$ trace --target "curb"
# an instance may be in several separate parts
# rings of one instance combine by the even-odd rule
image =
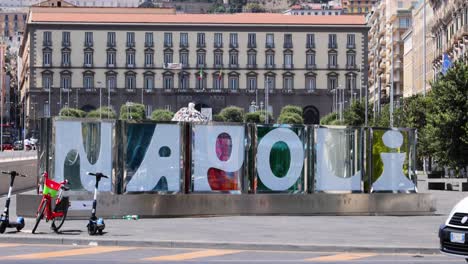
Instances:
[[[102,238],[97,239],[89,238],[63,238],[24,236],[0,236],[2,242],[14,243],[33,244],[78,245],[120,246],[133,247],[151,247],[174,248],[199,248],[222,249],[251,250],[278,251],[298,251],[321,252],[359,252],[382,253],[396,253],[419,254],[440,254],[439,248],[396,247],[388,247],[356,246],[342,245],[344,246],[328,245],[292,244],[247,243],[241,242],[215,242],[193,241],[160,241],[154,240],[150,241],[138,240],[118,240]]]

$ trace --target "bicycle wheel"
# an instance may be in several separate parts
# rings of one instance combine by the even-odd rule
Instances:
[[[32,228],[32,233],[34,234],[42,218],[43,218],[44,212],[46,208],[46,201],[42,201],[37,213],[36,221],[33,230]]]
[[[59,217],[55,217],[52,222],[51,227],[54,232],[58,233],[59,230],[63,225],[66,219],[68,210],[68,206],[64,208],[63,212],[63,216]]]

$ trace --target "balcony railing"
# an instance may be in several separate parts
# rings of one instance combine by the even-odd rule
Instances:
[[[222,48],[223,47],[223,43],[221,42],[214,42],[214,48]]]
[[[236,63],[237,64],[229,64],[229,68],[236,69],[240,66]]]
[[[274,69],[275,68],[275,64],[265,64],[265,68],[270,69]]]
[[[268,48],[266,49],[270,48],[273,49],[271,48],[275,48],[275,44],[273,43],[267,43],[269,42],[265,43],[265,48]]]
[[[135,42],[128,42],[127,41],[126,46],[130,48],[131,47],[135,47]]]
[[[189,44],[187,43],[181,42],[180,44],[179,42],[179,47],[182,48],[188,48],[189,46]]]
[[[112,48],[116,46],[116,44],[117,43],[108,41],[107,43],[107,47]]]
[[[305,65],[306,69],[311,70],[315,70],[316,68],[316,64],[307,64]]]
[[[93,47],[93,42],[89,41],[85,42],[84,41],[84,46],[87,47]]]
[[[88,68],[89,68],[93,67],[93,64],[91,63],[85,63],[84,62],[83,67]]]
[[[251,48],[256,48],[256,43],[248,43],[248,46],[246,47]]]
[[[173,46],[172,42],[164,42],[164,46],[165,48],[172,47]]]
[[[294,68],[294,64],[283,64],[283,69],[293,69]]]
[[[329,43],[328,46],[329,49],[337,49],[337,43]]]
[[[250,69],[256,69],[257,68],[257,64],[247,64],[247,68]]]
[[[358,67],[354,64],[347,64],[346,67],[346,69],[355,69]]]
[[[338,69],[338,65],[336,64],[328,64],[327,67],[328,65],[328,69]]]
[[[221,63],[222,64],[218,63],[219,64],[216,63],[212,65],[214,66],[212,67],[217,68],[223,68],[223,64]]]
[[[145,42],[144,46],[147,47],[153,47],[154,46],[154,42]]]
[[[293,48],[293,44],[291,43],[284,43],[283,48],[286,49],[292,49]]]
[[[229,47],[232,48],[238,48],[238,43],[237,42],[235,43],[230,43]]]
[[[68,41],[62,41],[62,47],[70,47],[71,45],[72,44]]]
[[[43,41],[43,46],[52,46],[52,42],[50,41]]]
[[[204,42],[197,42],[197,48],[205,48],[206,47],[206,43]]]

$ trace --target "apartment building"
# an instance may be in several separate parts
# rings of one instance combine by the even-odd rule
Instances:
[[[431,38],[430,27],[433,23],[433,12],[427,0],[423,0],[412,11],[412,27],[408,30],[404,39],[404,55],[403,60],[405,65],[404,74],[404,83],[403,96],[408,97],[417,94],[424,94],[431,89],[430,83],[433,79],[434,75],[432,64],[434,57],[434,47],[435,42],[433,36]]]
[[[62,9],[33,8],[21,51],[24,66],[21,81],[22,99],[25,104],[25,111],[30,111],[30,104],[38,104],[36,117],[56,115],[65,104],[88,111],[109,104],[117,110],[127,102],[136,102],[145,104],[148,114],[156,108],[165,108],[175,111],[193,101],[198,107],[211,108],[214,114],[227,105],[236,105],[248,110],[253,101],[258,107],[263,105],[266,87],[269,91],[269,108],[276,117],[283,105],[291,104],[303,106],[307,123],[318,123],[319,118],[332,110],[333,91],[340,87],[347,88],[348,94],[357,89],[359,80],[366,82],[366,75],[358,71],[360,65],[367,70],[367,27],[364,17],[357,16],[317,17],[299,17],[276,14],[190,15],[141,14],[145,9],[125,9],[117,15],[115,9],[104,14],[101,9],[88,9],[84,12],[72,12],[76,9]]]
[[[343,10],[344,8],[345,13],[350,14],[356,14],[363,15],[369,13],[372,9],[373,6],[379,2],[379,0],[370,0],[366,1],[360,0],[342,0]]]
[[[21,41],[21,37],[24,31],[25,26],[27,17],[27,10],[19,8],[0,8],[0,33],[1,39],[5,42],[12,42],[16,41],[17,42]]]
[[[468,3],[463,0],[429,0],[434,14],[434,22],[431,28],[432,36],[435,41],[433,64],[434,75],[436,75],[442,71],[443,55],[447,54],[450,60],[453,62],[457,60],[463,60],[468,64],[468,48],[466,47],[468,44]]]
[[[403,95],[403,44],[403,36],[412,24],[412,9],[418,3],[415,1],[407,1],[383,0],[373,7],[372,12],[368,14],[367,19],[370,29],[368,38],[369,44],[369,79],[369,100],[374,102],[376,112],[380,111],[381,104],[388,103],[390,98],[390,88],[393,87],[394,104],[398,104],[399,100]]]

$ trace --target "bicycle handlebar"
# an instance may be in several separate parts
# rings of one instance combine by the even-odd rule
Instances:
[[[27,175],[21,174],[15,171],[2,171],[3,174],[7,174],[12,175],[14,174],[16,176],[23,177],[27,177]]]
[[[89,172],[87,172],[87,175],[99,177],[105,178],[109,178],[109,177],[99,172],[95,173]]]

